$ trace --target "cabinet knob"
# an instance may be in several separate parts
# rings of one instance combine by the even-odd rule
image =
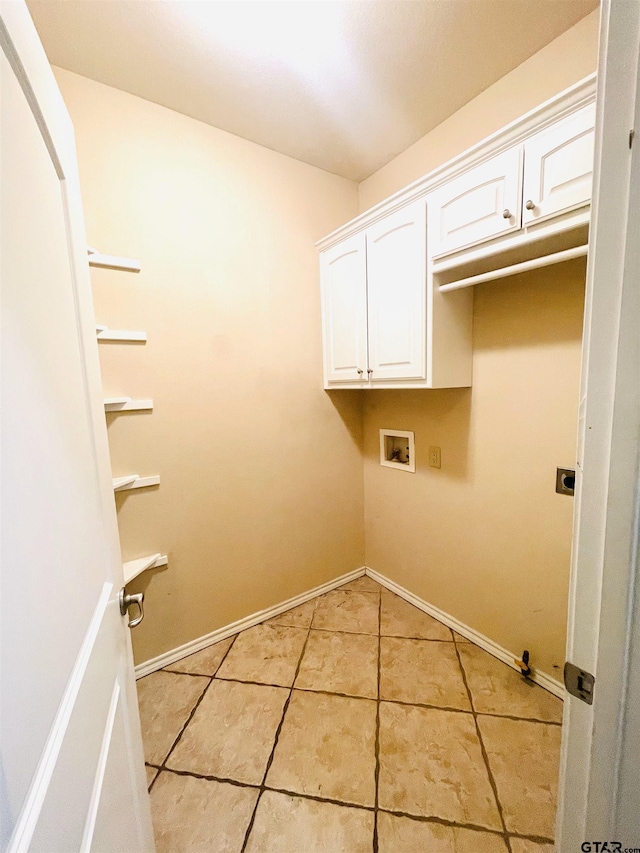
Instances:
[[[373,369],[370,369],[370,367],[367,371],[368,374],[372,374],[373,373]]]
[[[536,204],[530,199],[528,201],[527,199],[525,206],[527,210],[533,210],[536,208]]]
[[[363,369],[357,368],[357,373],[360,375],[364,374],[363,373]]]
[[[512,215],[510,210],[507,208],[505,208],[502,215],[504,219],[510,219]]]

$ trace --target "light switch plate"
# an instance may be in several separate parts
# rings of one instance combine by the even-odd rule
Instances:
[[[430,446],[428,450],[428,463],[430,467],[440,469],[441,467],[441,448],[437,446]]]

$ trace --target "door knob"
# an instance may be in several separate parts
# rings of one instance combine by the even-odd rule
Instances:
[[[525,206],[527,210],[534,210],[536,207],[535,203],[530,199],[528,201],[527,199]]]
[[[138,615],[133,619],[129,620],[128,625],[131,628],[135,627],[141,622],[144,617],[143,600],[144,602],[144,593],[131,594],[127,594],[124,587],[120,590],[119,597],[119,605],[120,613],[124,616],[132,605],[136,605],[139,611]]]

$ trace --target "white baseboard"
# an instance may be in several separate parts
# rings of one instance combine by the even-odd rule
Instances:
[[[365,567],[360,567],[311,590],[294,597],[286,601],[246,617],[187,643],[140,664],[135,667],[135,674],[137,679],[163,668],[203,649],[306,602],[365,574]]]
[[[419,598],[408,590],[373,569],[366,567],[365,574],[419,609],[446,625],[515,670],[519,671],[514,662],[517,655],[500,646],[493,641],[469,627],[443,611]],[[564,687],[561,682],[544,673],[533,670],[530,677],[536,683],[558,697],[564,700]]]
[[[429,604],[390,579],[369,567],[360,567],[320,586],[292,598],[286,601],[232,623],[136,666],[135,670],[136,678],[140,678],[225,639],[280,614],[366,574],[392,592],[449,627],[515,670],[519,671],[514,662],[516,655],[433,605]],[[532,680],[559,698],[564,699],[564,684],[545,673],[533,670],[531,677]]]

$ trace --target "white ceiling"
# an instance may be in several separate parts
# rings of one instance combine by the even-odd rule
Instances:
[[[463,105],[598,6],[597,0],[318,0],[209,2],[198,0],[26,0],[51,63],[157,103],[323,169],[359,181],[373,173]]]

